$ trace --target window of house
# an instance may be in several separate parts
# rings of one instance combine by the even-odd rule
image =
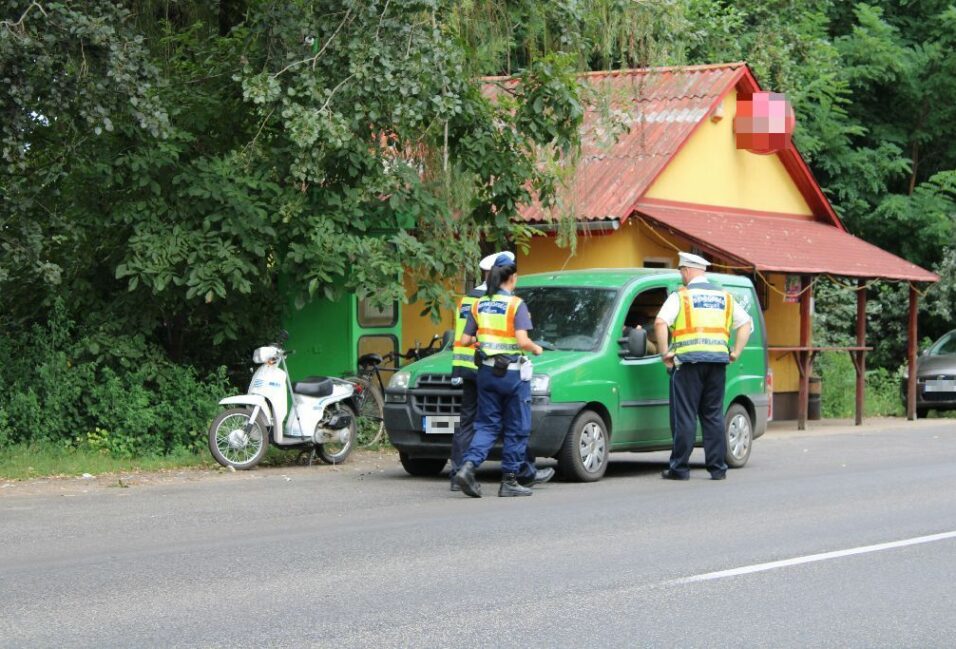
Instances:
[[[391,327],[397,323],[398,306],[396,302],[382,306],[376,306],[372,305],[368,298],[358,299],[357,318],[359,326],[364,328]]]

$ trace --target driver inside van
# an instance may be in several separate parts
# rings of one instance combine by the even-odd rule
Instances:
[[[633,329],[642,329],[646,331],[646,355],[656,355],[658,351],[654,326],[654,320],[656,315],[648,312],[643,309],[637,310],[632,309],[627,315],[623,329],[622,334],[625,338]]]

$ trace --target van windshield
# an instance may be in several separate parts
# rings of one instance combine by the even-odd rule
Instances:
[[[612,308],[617,294],[616,290],[578,287],[536,287],[524,288],[518,287],[517,294],[527,303],[534,327],[530,337],[547,350],[590,351],[597,347],[612,315]]]

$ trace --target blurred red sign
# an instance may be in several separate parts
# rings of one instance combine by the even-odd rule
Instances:
[[[790,147],[795,126],[795,114],[785,95],[781,93],[765,92],[757,92],[748,97],[738,98],[734,127],[737,148],[760,154],[770,154]]]

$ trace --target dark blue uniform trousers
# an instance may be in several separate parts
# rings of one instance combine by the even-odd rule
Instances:
[[[476,373],[472,372],[470,376],[462,376],[462,395],[459,426],[455,431],[452,438],[451,459],[451,471],[453,475],[463,462],[462,458],[471,445],[474,435],[474,427],[478,404]]]
[[[478,371],[478,407],[472,444],[462,459],[462,463],[470,461],[477,467],[486,459],[500,432],[503,436],[502,463],[502,472],[518,474],[523,470],[527,470],[527,445],[531,427],[530,398],[530,382],[520,380],[519,370],[508,370],[504,377],[495,377],[490,366],[481,365]]]
[[[688,464],[694,445],[698,415],[701,423],[706,465],[711,474],[719,475],[727,471],[725,459],[726,445],[723,416],[723,405],[726,371],[726,363],[686,362],[677,366],[671,374],[670,387],[670,422],[673,439],[673,448],[670,459],[670,470],[682,476],[690,473]]]

